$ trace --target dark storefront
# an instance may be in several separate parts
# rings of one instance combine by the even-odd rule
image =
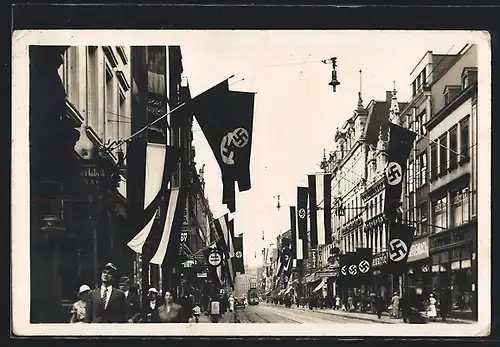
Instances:
[[[443,294],[448,296],[446,301],[451,303],[449,309],[474,313],[476,312],[477,292],[476,257],[475,248],[476,250],[477,223],[473,222],[452,230],[444,231],[431,236],[429,242],[429,249],[431,257],[431,290],[442,300]]]
[[[431,262],[429,256],[429,238],[427,237],[416,239],[413,242],[409,252],[407,263],[407,269],[405,275],[405,292],[408,293],[408,288],[419,288],[424,290],[424,296],[427,297],[430,293],[432,288],[431,285]]]
[[[373,273],[373,278],[371,288],[368,288],[370,292],[377,294],[381,294],[384,299],[388,302],[392,296],[395,287],[393,284],[393,277],[391,273],[389,273],[387,265],[388,263],[388,256],[387,252],[383,252],[374,255],[372,263]]]

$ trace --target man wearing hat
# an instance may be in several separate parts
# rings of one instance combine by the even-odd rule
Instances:
[[[90,323],[127,323],[128,319],[127,312],[127,300],[124,292],[116,288],[113,288],[112,283],[114,282],[117,270],[115,265],[109,262],[104,268],[101,274],[101,284],[100,288],[92,290],[89,294],[89,296],[86,307],[86,313],[85,322]]]
[[[124,292],[125,296],[127,300],[127,305],[128,323],[137,323],[139,320],[141,315],[140,306],[140,300],[139,295],[131,291],[130,292],[130,287],[131,281],[127,276],[121,276],[119,283],[119,289]]]

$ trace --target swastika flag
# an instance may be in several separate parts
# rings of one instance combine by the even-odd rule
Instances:
[[[393,222],[389,224],[389,239],[387,247],[388,251],[388,266],[392,274],[400,274],[404,269],[404,265],[406,264],[412,243],[415,228],[405,224]]]
[[[391,221],[396,217],[398,208],[401,202],[402,183],[406,168],[406,164],[416,136],[416,133],[393,123],[389,123],[389,142],[387,160],[387,166],[385,169],[386,178],[385,199],[384,213]]]
[[[231,212],[235,212],[235,182],[238,182],[239,191],[246,191],[251,188],[250,169],[250,161],[252,142],[254,106],[254,93],[230,91],[228,81],[226,80],[194,98],[189,107],[196,118],[209,144],[220,167],[223,186],[223,202]]]

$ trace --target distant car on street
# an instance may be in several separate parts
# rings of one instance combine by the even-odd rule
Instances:
[[[242,308],[244,309],[246,305],[245,302],[245,298],[236,298],[235,301],[235,308]]]

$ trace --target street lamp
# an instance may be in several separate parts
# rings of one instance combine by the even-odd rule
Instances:
[[[332,86],[333,90],[333,92],[336,92],[336,87],[341,84],[340,83],[337,78],[336,63],[337,58],[336,57],[332,57],[332,58],[326,60],[322,60],[323,63],[326,64],[331,63],[332,65],[332,76],[331,80],[328,84]]]

